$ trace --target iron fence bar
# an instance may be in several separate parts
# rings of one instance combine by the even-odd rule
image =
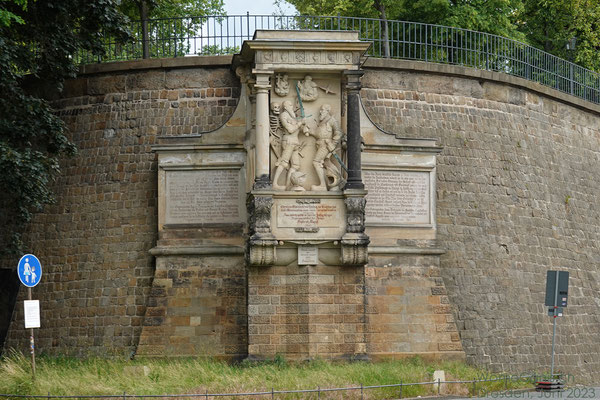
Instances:
[[[107,52],[105,57],[92,58],[90,53],[84,53],[78,58],[83,64],[92,60],[103,62],[143,58],[148,52],[150,57],[177,57],[189,54],[211,53],[207,50],[222,53],[230,49],[231,40],[237,45],[236,20],[239,20],[240,28],[239,40],[250,39],[254,30],[278,26],[277,19],[281,21],[280,28],[318,30],[326,29],[339,30],[358,30],[361,39],[375,42],[368,54],[378,57],[384,56],[383,47],[390,46],[390,57],[461,65],[493,71],[500,71],[545,85],[595,103],[600,103],[600,74],[584,68],[521,42],[496,35],[466,29],[403,21],[389,21],[372,18],[309,16],[278,16],[252,15],[248,12],[244,15],[146,19],[133,22],[135,38],[127,44],[118,44],[114,37],[104,36]],[[383,24],[388,27],[388,43],[384,43]],[[229,20],[233,21],[233,37],[230,33]],[[246,26],[246,38],[243,34],[244,17]],[[485,66],[481,59],[482,54],[485,58]]]

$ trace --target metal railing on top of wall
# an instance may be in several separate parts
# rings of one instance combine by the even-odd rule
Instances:
[[[141,59],[145,53],[151,58],[176,57],[199,55],[231,54],[237,52],[244,41],[252,38],[255,31],[261,29],[284,30],[349,30],[358,31],[361,39],[373,43],[368,52],[368,56],[395,58],[465,66],[484,70],[501,72],[536,82],[594,103],[600,103],[600,74],[521,42],[495,35],[458,28],[412,22],[336,16],[282,16],[245,14],[247,15],[191,17],[147,20],[147,38],[142,38],[142,22],[132,22],[133,40],[126,43],[119,43],[109,37],[104,38],[106,53],[103,57],[94,56],[89,53],[80,54],[78,60],[82,64],[89,63]]]

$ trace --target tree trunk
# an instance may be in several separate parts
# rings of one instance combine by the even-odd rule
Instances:
[[[148,59],[150,57],[149,52],[149,44],[148,21],[148,3],[144,0],[138,1],[138,5],[142,27],[142,50],[143,54],[142,55],[144,59]]]
[[[379,11],[381,22],[380,20],[381,35],[381,39],[383,43],[383,55],[386,59],[390,57],[390,48],[389,41],[387,20],[385,6],[381,0],[375,0],[374,6]]]

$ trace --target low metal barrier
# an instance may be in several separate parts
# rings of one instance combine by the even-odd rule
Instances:
[[[350,30],[359,32],[360,39],[374,43],[368,51],[368,56],[415,60],[428,62],[460,65],[484,70],[501,72],[536,82],[594,103],[600,103],[600,74],[521,42],[495,35],[458,28],[412,22],[336,16],[282,16],[245,14],[247,15],[214,16],[156,19],[132,23],[133,40],[122,44],[110,37],[104,37],[105,56],[100,57],[87,53],[79,54],[77,62],[89,63],[148,58],[176,57],[198,55],[232,54],[239,50],[244,40],[250,40],[258,29],[280,30]]]
[[[396,384],[343,387],[344,388],[322,388],[298,390],[275,390],[255,392],[237,393],[207,393],[146,395],[127,394],[126,392],[119,395],[71,395],[65,396],[46,394],[48,395],[30,395],[0,394],[0,399],[44,399],[48,400],[59,399],[149,399],[162,398],[167,399],[176,398],[215,399],[223,397],[247,397],[268,398],[275,399],[276,396],[287,394],[316,394],[318,400],[323,395],[333,392],[345,392],[352,391],[360,393],[360,398],[364,399],[366,391],[374,389],[393,388],[398,388],[397,398],[403,398],[403,388],[408,386],[431,385],[437,385],[437,394],[441,395],[441,385],[448,384],[472,384],[471,396],[478,396],[478,389],[477,384],[504,381],[504,389],[509,391],[509,382],[514,382],[517,377],[519,381],[535,383],[539,379],[547,378],[547,375],[537,375],[533,375],[503,376],[494,378],[457,381],[444,381],[440,380],[427,382],[405,383],[401,382]]]

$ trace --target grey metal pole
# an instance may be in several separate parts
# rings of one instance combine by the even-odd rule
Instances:
[[[555,378],[554,377],[554,361],[555,349],[556,327],[556,321],[558,312],[558,308],[557,304],[558,300],[559,273],[559,271],[556,271],[555,286],[554,306],[553,321],[553,333],[552,344],[551,367],[551,379]]]
[[[32,375],[34,381],[35,379],[36,370],[35,357],[35,352],[34,333],[34,329],[30,327],[30,349],[31,355]],[[32,291],[31,287],[28,287],[28,300],[32,300]]]

